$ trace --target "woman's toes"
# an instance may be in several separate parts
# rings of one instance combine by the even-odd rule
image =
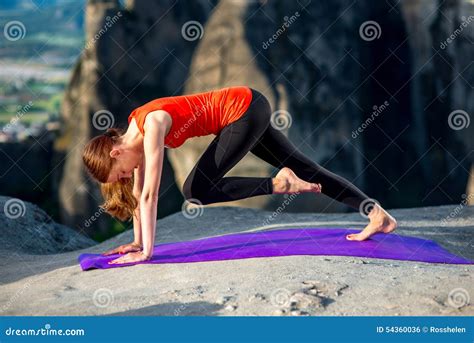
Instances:
[[[367,239],[377,232],[373,231],[375,230],[365,228],[365,229],[358,233],[346,235],[346,237],[348,240],[359,241],[363,241]]]
[[[312,184],[313,188],[312,190],[316,192],[320,192],[321,190],[321,188],[319,184],[316,184],[314,183]]]
[[[348,234],[350,235],[346,235],[346,239],[350,240],[354,240],[356,236],[355,234]]]

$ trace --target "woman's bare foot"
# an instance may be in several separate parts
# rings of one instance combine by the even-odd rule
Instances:
[[[346,239],[351,240],[358,241],[362,241],[377,233],[389,233],[395,230],[397,226],[397,221],[387,212],[379,205],[375,203],[374,207],[368,215],[370,222],[360,233],[346,235]]]
[[[291,169],[287,167],[283,167],[272,180],[273,184],[273,194],[287,194],[303,192],[313,192],[320,193],[322,188],[321,184],[307,182],[299,178]]]

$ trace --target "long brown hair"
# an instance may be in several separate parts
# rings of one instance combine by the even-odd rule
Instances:
[[[111,170],[116,161],[108,155],[112,149],[114,144],[118,141],[123,132],[121,128],[108,128],[106,133],[95,137],[88,142],[84,148],[82,158],[87,171],[95,180],[99,182],[102,195],[105,201],[100,207],[104,209],[110,215],[122,221],[133,218],[134,211],[138,205],[138,201],[133,194],[133,177],[128,179],[121,179],[115,182],[107,183],[108,178]]]

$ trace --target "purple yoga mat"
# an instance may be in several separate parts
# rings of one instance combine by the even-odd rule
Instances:
[[[462,264],[474,264],[474,262],[455,255],[446,250],[433,241],[424,239],[392,234],[379,233],[364,241],[350,241],[345,238],[347,234],[360,232],[359,230],[339,228],[302,228],[300,229],[287,229],[231,234],[215,237],[186,241],[160,244],[155,246],[152,260],[144,261],[139,264],[199,262],[264,257],[299,255],[315,255],[348,256],[439,263]],[[133,265],[138,263],[131,263],[110,265],[108,262],[120,256],[119,254],[108,256],[103,256],[99,254],[81,254],[78,259],[83,270],[98,268],[104,269],[121,267]]]

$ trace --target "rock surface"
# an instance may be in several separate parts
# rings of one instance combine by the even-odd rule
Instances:
[[[0,311],[2,315],[218,315],[273,315],[286,316],[333,315],[473,315],[474,277],[474,267],[466,265],[449,265],[337,256],[292,256],[195,263],[144,265],[106,270],[82,271],[77,263],[78,254],[86,252],[100,252],[132,240],[132,232],[128,231],[100,244],[90,246],[90,241],[82,238],[66,227],[49,222],[39,226],[45,219],[39,210],[27,204],[23,219],[1,219],[4,229],[0,231]],[[157,243],[187,240],[238,232],[277,228],[292,228],[318,226],[364,228],[365,219],[358,214],[282,213],[273,218],[272,212],[234,207],[204,207],[197,218],[188,219],[178,212],[157,222]],[[399,220],[398,234],[433,239],[452,252],[474,260],[472,240],[474,225],[474,208],[465,206],[447,221],[442,221],[453,212],[453,206],[398,209],[389,211]],[[69,239],[40,239],[43,232],[48,237],[69,237]],[[80,249],[64,253],[65,246]],[[3,205],[7,198],[0,198]]]

